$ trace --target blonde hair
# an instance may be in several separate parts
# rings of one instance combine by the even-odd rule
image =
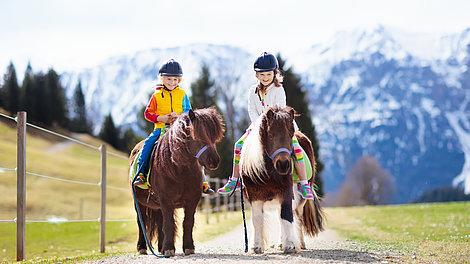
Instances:
[[[183,77],[177,76],[165,76],[159,75],[158,78],[159,76],[159,80],[163,85],[163,77],[174,77],[178,79],[178,84],[179,84],[183,81]]]

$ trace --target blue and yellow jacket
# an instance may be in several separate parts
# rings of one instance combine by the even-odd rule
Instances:
[[[191,108],[191,105],[188,97],[183,89],[178,86],[174,89],[170,91],[162,85],[159,85],[154,88],[156,89],[149,102],[145,110],[144,115],[145,119],[151,122],[155,123],[154,129],[162,128],[166,125],[161,122],[157,122],[157,117],[160,115],[164,115],[169,114],[173,112],[180,114],[184,112],[188,112]]]

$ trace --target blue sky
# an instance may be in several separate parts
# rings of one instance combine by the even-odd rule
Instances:
[[[144,1],[104,0],[90,0],[70,1],[66,0],[18,1],[0,0],[0,72],[4,70],[10,59],[14,61],[19,71],[23,71],[26,61],[31,60],[34,68],[45,68],[50,65],[60,70],[73,69],[95,65],[109,56],[135,52],[143,49],[174,46],[191,43],[211,43],[236,45],[254,52],[265,50],[278,51],[289,51],[306,47],[329,38],[337,31],[371,26],[379,24],[406,30],[410,32],[451,33],[458,32],[470,26],[470,1],[462,0],[392,0],[388,1],[372,0],[332,0],[324,1],[302,0],[296,1],[200,0],[196,1],[184,0],[148,0]]]

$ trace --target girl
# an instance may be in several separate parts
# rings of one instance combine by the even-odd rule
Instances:
[[[148,170],[148,166],[149,160],[153,147],[166,127],[174,121],[178,115],[191,109],[191,105],[189,99],[184,90],[179,87],[182,77],[182,69],[179,63],[171,59],[159,68],[159,73],[162,84],[155,86],[156,90],[152,96],[145,110],[144,115],[145,119],[154,123],[154,130],[147,138],[144,142],[141,155],[138,160],[137,178],[134,182],[135,186],[146,189],[148,186],[146,177]],[[203,187],[204,193],[215,193],[209,187],[208,183],[204,180]]]
[[[286,96],[280,80],[280,73],[278,67],[278,62],[275,56],[269,53],[265,52],[254,62],[254,69],[258,80],[258,84],[250,89],[250,93],[248,103],[248,111],[252,125],[260,115],[270,106],[286,106]],[[295,155],[295,165],[300,181],[297,185],[297,190],[304,199],[313,199],[313,192],[307,180],[307,176],[303,153],[295,135],[292,139],[292,145]],[[229,194],[236,188],[240,188],[240,182],[236,183],[240,173],[239,168],[240,155],[244,141],[251,131],[251,125],[242,136],[235,144],[234,149],[233,170],[232,175],[224,187],[218,189],[218,193],[223,194]],[[295,129],[298,130],[296,123],[294,122]]]

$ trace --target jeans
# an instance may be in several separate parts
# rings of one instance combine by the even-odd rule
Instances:
[[[147,171],[149,162],[148,161],[150,157],[154,145],[157,141],[159,138],[161,133],[161,129],[159,128],[153,131],[146,139],[143,146],[141,155],[138,160],[138,167],[137,174],[142,173],[145,175]]]

